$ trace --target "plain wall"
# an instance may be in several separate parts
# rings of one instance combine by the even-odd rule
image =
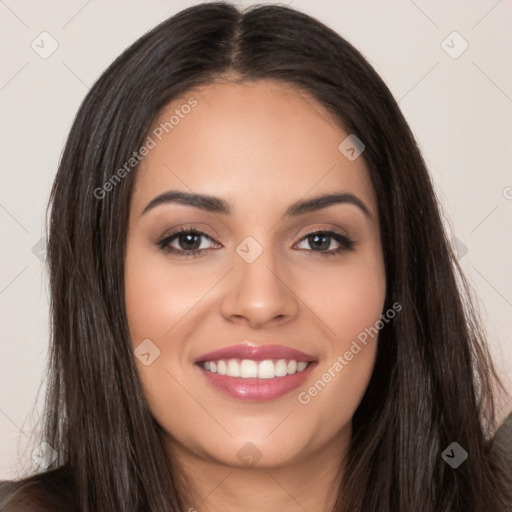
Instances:
[[[417,1],[295,0],[290,5],[321,20],[355,45],[366,57],[389,86],[417,138],[435,182],[452,237],[457,237],[460,263],[473,286],[488,333],[492,354],[511,394],[512,268],[511,220],[512,200],[511,152],[512,130],[512,75],[510,63],[512,4],[502,0]],[[0,335],[0,478],[15,478],[32,457],[27,445],[44,396],[44,377],[48,343],[48,304],[46,275],[38,244],[44,233],[46,204],[64,144],[76,111],[91,85],[119,54],[145,32],[183,8],[199,3],[194,1],[44,1],[0,1],[1,63],[0,77],[1,175],[0,204],[1,249],[0,290],[1,326]],[[51,40],[38,37],[45,30],[58,42],[58,49],[45,60],[30,46],[34,40],[39,52],[50,49]],[[499,397],[501,418],[512,409],[512,401]],[[453,58],[466,44],[470,45],[459,57]],[[464,39],[451,35],[456,30]]]

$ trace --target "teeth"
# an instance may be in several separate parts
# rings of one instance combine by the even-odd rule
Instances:
[[[234,360],[229,360],[227,366],[227,370],[226,375],[230,376],[231,377],[240,377],[240,365]]]
[[[275,365],[272,360],[262,360],[258,365],[258,378],[263,379],[268,379],[273,378],[277,375],[275,375],[276,368],[275,370]]]
[[[256,378],[258,375],[258,364],[254,361],[245,359],[241,361],[240,368],[240,376],[244,378]]]
[[[288,367],[287,362],[283,359],[279,359],[275,365],[275,376],[278,377],[286,376],[288,373]]]
[[[297,365],[297,372],[301,372],[306,368],[308,363],[306,362],[298,362]]]
[[[269,360],[257,361],[246,359],[241,360],[233,359],[228,360],[223,360],[204,362],[203,367],[210,372],[233,377],[251,378],[270,379],[276,377],[282,377],[304,371],[310,363],[302,361],[280,359],[278,360]]]
[[[217,362],[217,373],[220,375],[226,375],[227,370],[227,366],[225,362],[221,360]]]

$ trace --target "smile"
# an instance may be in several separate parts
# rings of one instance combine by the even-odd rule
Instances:
[[[261,401],[275,399],[287,394],[305,383],[317,363],[314,356],[299,351],[282,345],[257,345],[249,343],[243,343],[222,348],[196,358],[194,362],[205,378],[207,383],[224,395],[241,400],[252,401]]]

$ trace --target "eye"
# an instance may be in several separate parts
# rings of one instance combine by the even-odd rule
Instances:
[[[334,256],[348,250],[354,250],[355,242],[347,236],[333,229],[329,229],[325,230],[319,230],[308,233],[302,240],[309,244],[313,252],[319,253],[322,256]],[[340,246],[334,249],[328,250],[331,245],[333,240]]]
[[[204,232],[184,227],[180,229],[176,232],[166,236],[156,243],[160,249],[166,252],[178,254],[180,256],[193,256],[191,257],[199,256],[209,248],[207,243],[205,247],[202,243],[202,238],[212,240],[212,238]]]

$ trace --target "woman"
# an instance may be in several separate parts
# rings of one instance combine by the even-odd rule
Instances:
[[[505,511],[510,502],[504,454],[492,443],[496,425],[492,388],[498,381],[462,275],[449,248],[430,178],[412,135],[388,89],[362,56],[336,33],[306,15],[285,7],[263,6],[241,12],[231,5],[213,3],[186,9],[149,32],[117,58],[89,92],[72,127],[52,192],[48,252],[52,310],[51,383],[47,399],[44,438],[56,458],[46,472],[6,486],[3,510],[25,510],[28,505],[44,510],[127,511],[309,510],[314,511]]]

